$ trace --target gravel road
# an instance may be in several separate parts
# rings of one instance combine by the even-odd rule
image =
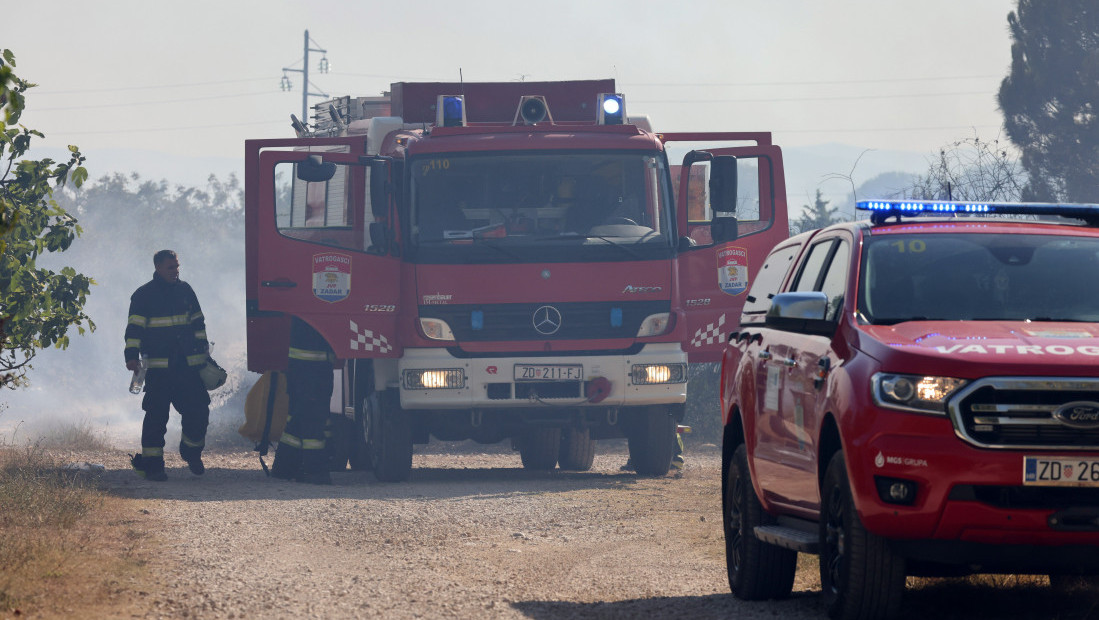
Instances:
[[[333,486],[316,486],[266,479],[253,452],[207,453],[207,475],[192,476],[174,454],[168,456],[169,481],[155,484],[134,476],[123,452],[91,456],[107,468],[100,477],[109,493],[133,499],[132,508],[155,531],[160,552],[148,568],[155,574],[140,606],[153,611],[146,617],[261,618],[671,618],[823,618],[814,558],[804,556],[790,600],[743,603],[727,593],[720,505],[720,455],[717,448],[690,450],[686,471],[660,478],[646,478],[618,470],[627,458],[622,447],[603,447],[590,473],[535,473],[522,470],[518,456],[502,444],[462,454],[417,453],[409,483],[378,483],[369,472],[335,473]],[[1001,618],[997,601],[1008,601],[1015,617],[1028,617],[1027,604],[1038,614],[1051,608],[1045,589],[1025,585],[1021,591],[966,586],[941,610],[935,589],[908,593],[905,618]],[[1093,618],[1084,608],[1081,615],[1057,615],[1062,618]],[[1030,601],[1021,607],[1004,594]]]

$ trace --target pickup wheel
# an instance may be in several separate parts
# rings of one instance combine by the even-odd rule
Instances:
[[[561,446],[561,428],[536,427],[525,430],[519,438],[518,443],[522,464],[525,469],[540,471],[550,471],[556,467]]]
[[[562,470],[577,471],[589,471],[593,464],[595,452],[595,441],[590,438],[590,431],[586,428],[582,429],[566,428],[561,431],[560,449],[558,459],[559,465]]]
[[[399,393],[395,390],[389,389],[377,394],[378,407],[367,417],[369,424],[367,428],[367,445],[375,475],[378,480],[386,482],[398,482],[408,480],[411,471],[413,442],[410,420],[407,414],[401,410],[399,403]]]
[[[723,499],[723,515],[728,579],[731,591],[736,597],[745,600],[759,600],[788,597],[792,589],[796,571],[797,552],[763,542],[754,535],[755,526],[773,524],[776,520],[765,512],[754,490],[747,459],[747,449],[742,443],[736,450],[730,462]]]
[[[663,476],[669,471],[676,441],[676,422],[667,408],[660,406],[644,407],[639,410],[632,429],[628,436],[628,448],[630,462],[639,475],[648,476]]]
[[[828,615],[833,619],[884,618],[895,617],[899,612],[901,599],[905,588],[905,560],[892,552],[887,540],[865,530],[854,505],[843,454],[841,450],[835,454],[828,465],[823,482],[820,529],[820,576],[823,596]]]

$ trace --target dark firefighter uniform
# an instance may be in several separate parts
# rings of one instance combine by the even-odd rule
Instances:
[[[181,414],[182,433],[179,449],[182,458],[197,475],[204,471],[201,460],[209,418],[210,397],[202,382],[198,372],[208,359],[208,345],[204,318],[197,297],[190,285],[183,281],[169,282],[155,273],[153,279],[136,290],[131,297],[128,322],[125,332],[125,358],[127,362],[144,357],[148,368],[142,407],[145,412],[142,429],[142,451],[140,457],[133,460],[134,469],[149,479],[164,480],[164,457],[165,435],[171,405]]]
[[[328,455],[325,449],[325,433],[333,385],[333,370],[334,354],[323,336],[301,320],[293,317],[291,326],[287,381],[289,413],[285,429],[280,438],[272,471],[274,477],[318,484],[331,484],[328,463]]]

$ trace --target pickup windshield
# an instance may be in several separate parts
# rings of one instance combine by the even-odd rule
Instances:
[[[411,242],[418,260],[429,262],[515,262],[555,260],[615,261],[662,258],[672,250],[674,237],[668,176],[664,159],[659,153],[542,151],[517,153],[434,154],[411,160]]]
[[[1099,322],[1099,239],[1091,237],[1020,234],[947,234],[884,235],[867,239],[863,249],[859,291],[859,320],[876,324],[891,324],[913,320],[1011,320]]]

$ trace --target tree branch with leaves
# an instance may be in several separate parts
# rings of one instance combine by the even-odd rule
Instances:
[[[35,261],[44,253],[64,252],[82,232],[75,218],[55,202],[52,192],[70,182],[78,188],[87,178],[87,171],[81,165],[85,159],[76,146],[69,146],[69,160],[58,163],[51,159],[25,159],[33,138],[44,138],[44,134],[18,123],[25,108],[25,93],[35,86],[15,75],[15,55],[5,48],[0,61],[0,220],[0,317],[3,327],[0,337],[0,386],[14,388],[26,383],[26,375],[37,352],[47,347],[66,348],[69,343],[68,329],[75,326],[80,334],[96,327],[83,310],[93,280],[68,266],[57,272],[39,267]]]

